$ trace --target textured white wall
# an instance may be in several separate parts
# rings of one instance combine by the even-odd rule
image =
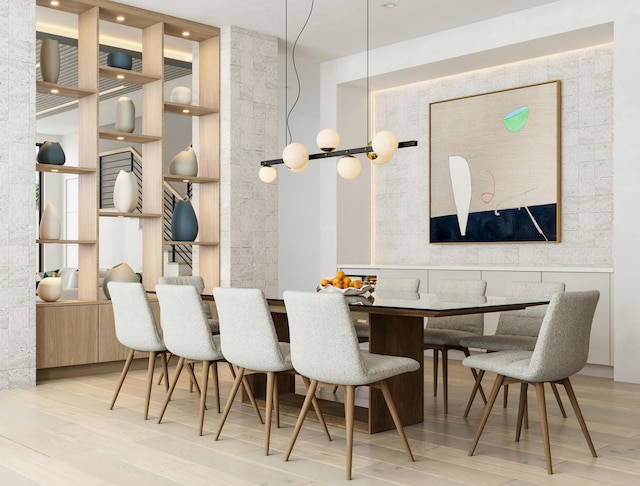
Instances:
[[[374,263],[381,264],[451,265],[587,266],[612,266],[613,191],[612,186],[613,160],[613,116],[612,43],[466,73],[458,75],[376,92],[374,102],[374,118],[377,126],[394,131],[403,139],[418,139],[419,147],[400,150],[392,163],[374,168],[375,227],[376,231]],[[429,103],[433,102],[549,81],[561,79],[561,211],[560,244],[495,244],[429,245]]]
[[[35,203],[35,177],[34,173],[35,129],[35,2],[31,0],[16,0],[11,2],[0,2],[0,44],[0,103],[0,131],[3,141],[3,149],[0,153],[0,225],[3,229],[0,235],[0,389],[35,385],[35,251],[36,227],[34,215]]]
[[[278,263],[277,184],[263,184],[258,177],[259,161],[272,158],[272,153],[278,142],[277,112],[278,96],[278,45],[277,38],[234,27],[221,28],[221,203],[221,244],[220,248],[221,282],[222,286],[255,287],[260,288],[268,295],[275,295],[278,290]]]

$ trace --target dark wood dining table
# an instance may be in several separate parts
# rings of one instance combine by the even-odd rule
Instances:
[[[389,387],[403,425],[422,423],[424,415],[424,357],[423,338],[424,318],[519,310],[527,307],[548,304],[548,300],[509,299],[501,297],[481,297],[475,296],[419,294],[399,294],[380,296],[375,294],[345,296],[352,312],[366,313],[369,321],[369,352],[381,354],[411,357],[421,364],[417,371],[403,374],[389,379]],[[365,433],[375,433],[395,428],[380,390],[370,389],[368,406],[356,407],[355,417],[356,421],[355,428]],[[280,409],[282,413],[298,415],[304,396],[296,393],[294,376],[278,378],[278,387],[280,394]],[[278,298],[267,298],[279,340],[289,342],[289,335],[286,311],[283,299]],[[344,426],[344,409],[342,403],[331,400],[320,400],[324,416],[328,423]],[[256,397],[264,396],[265,382],[260,375],[253,375],[252,387]],[[213,300],[211,295],[202,298]],[[314,419],[312,412],[308,419]]]

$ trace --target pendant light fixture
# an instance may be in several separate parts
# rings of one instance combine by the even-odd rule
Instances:
[[[304,144],[297,142],[292,142],[289,124],[289,117],[300,97],[300,80],[295,61],[295,50],[299,39],[308,23],[313,11],[315,0],[311,0],[311,4],[308,16],[292,47],[292,63],[296,76],[298,88],[297,98],[289,110],[287,93],[285,89],[286,121],[286,136],[289,141],[282,154],[282,158],[262,161],[259,176],[264,183],[271,183],[277,178],[277,171],[273,166],[283,164],[292,172],[302,172],[307,167],[309,160],[339,157],[337,168],[338,174],[345,179],[355,179],[361,173],[361,165],[360,160],[352,155],[364,153],[375,165],[383,165],[390,161],[398,148],[413,147],[418,145],[416,140],[398,142],[396,135],[387,130],[380,131],[374,135],[366,146],[348,149],[337,150],[340,142],[340,136],[334,129],[326,128],[320,131],[315,140],[321,152],[310,154]],[[366,6],[366,93],[368,101],[370,96],[369,89],[369,0],[365,0]],[[288,21],[288,0],[285,3],[285,84],[288,79],[288,64],[286,60],[288,49],[287,25]],[[370,128],[369,117],[369,104],[367,101],[367,132]]]

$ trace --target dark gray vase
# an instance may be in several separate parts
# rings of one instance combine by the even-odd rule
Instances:
[[[108,54],[107,59],[107,66],[114,67],[122,69],[131,70],[132,68],[132,56],[123,52],[113,52]]]
[[[45,141],[40,147],[37,156],[37,160],[39,163],[55,165],[63,165],[66,160],[65,154],[61,146],[58,142],[49,141]]]
[[[198,224],[195,212],[194,211],[191,202],[188,197],[185,197],[179,201],[174,209],[171,224],[172,237],[174,241],[194,241],[198,233]]]

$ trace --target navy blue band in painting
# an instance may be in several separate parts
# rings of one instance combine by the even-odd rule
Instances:
[[[431,218],[430,223],[430,243],[467,242],[522,242],[545,241],[553,242],[557,241],[557,204],[551,204],[538,206],[524,207],[517,209],[501,209],[498,216],[494,211],[477,212],[469,214],[465,236],[461,236],[457,216],[453,215]]]

